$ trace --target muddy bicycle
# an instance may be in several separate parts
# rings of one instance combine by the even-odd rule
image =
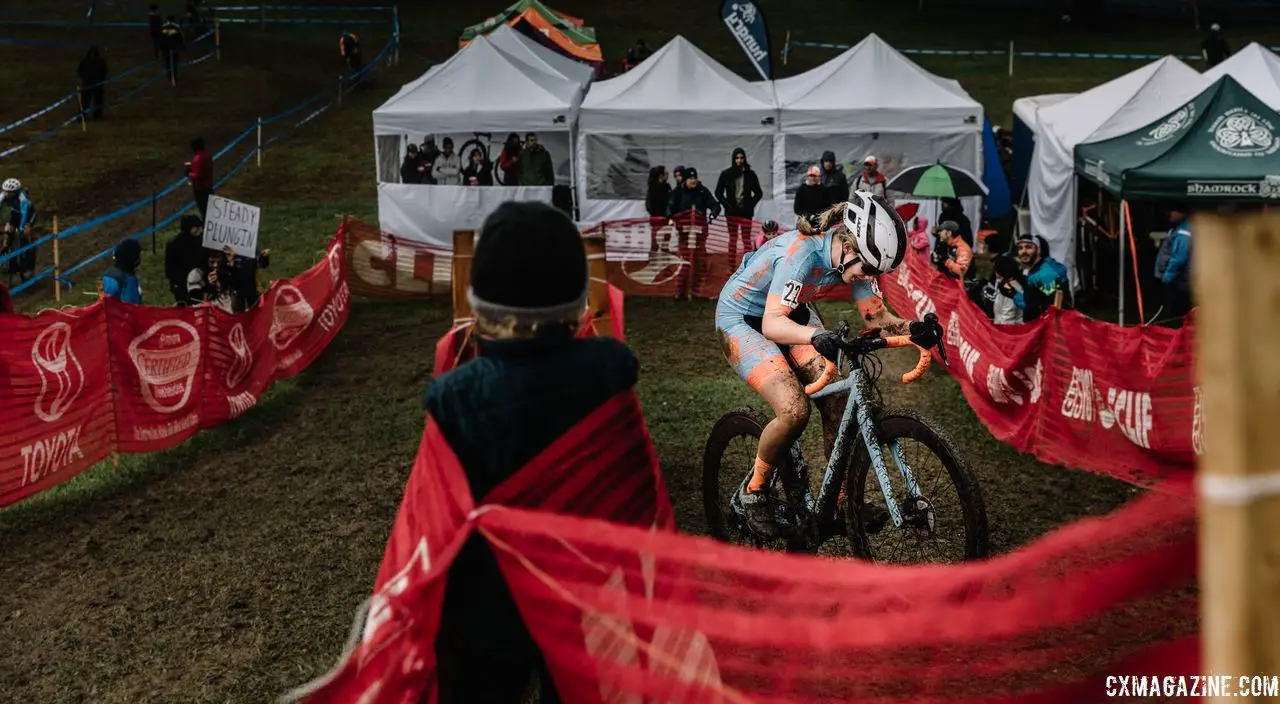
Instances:
[[[842,341],[838,362],[827,361],[823,376],[804,389],[811,401],[848,393],[834,444],[816,499],[798,439],[790,448],[788,460],[780,463],[768,489],[782,536],[773,539],[756,534],[747,523],[738,495],[751,476],[756,446],[768,418],[749,407],[728,412],[714,426],[706,445],[703,464],[703,503],[710,531],[717,540],[771,547],[781,540],[790,552],[846,552],[860,559],[894,562],[946,562],[980,559],[989,555],[987,516],[978,480],[952,440],[937,423],[910,410],[884,408],[877,385],[881,367],[875,353],[886,348],[915,347],[920,351],[917,365],[901,377],[904,384],[921,379],[930,364],[931,352],[914,344],[909,336],[886,337],[865,334],[850,340],[848,323],[841,322],[837,329]],[[948,554],[902,560],[898,552],[889,553],[894,546],[935,547]],[[936,315],[928,314],[924,320],[932,326],[938,355],[947,363],[942,330]],[[933,483],[922,481],[925,459],[938,459],[942,472]],[[739,437],[749,442],[741,455],[730,452]],[[868,475],[873,475],[877,486],[868,491]],[[891,472],[886,458],[892,458],[897,471]],[[837,540],[848,544],[844,551],[835,546]]]

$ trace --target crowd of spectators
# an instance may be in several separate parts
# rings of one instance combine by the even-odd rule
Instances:
[[[443,137],[438,148],[435,136],[427,135],[421,145],[410,144],[400,168],[401,183],[409,184],[467,186],[526,186],[549,187],[555,185],[555,171],[551,153],[540,142],[536,133],[529,132],[522,142],[518,133],[510,133],[499,155],[496,166],[481,147],[472,148],[465,161],[454,151],[454,143],[451,137]]]

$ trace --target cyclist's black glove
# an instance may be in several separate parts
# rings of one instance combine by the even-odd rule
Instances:
[[[940,339],[938,326],[927,322],[916,321],[909,324],[909,336],[913,344],[925,349],[930,349],[938,345]]]
[[[838,357],[840,350],[840,337],[837,333],[830,331],[822,330],[815,333],[811,339],[811,343],[816,350],[825,358],[834,363],[838,361]]]

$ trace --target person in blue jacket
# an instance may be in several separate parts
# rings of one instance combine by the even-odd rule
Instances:
[[[1155,264],[1155,275],[1164,284],[1165,294],[1164,310],[1161,317],[1173,319],[1170,324],[1174,327],[1181,327],[1184,317],[1192,307],[1190,281],[1191,238],[1192,232],[1187,221],[1189,216],[1188,207],[1176,204],[1170,211],[1169,216],[1171,227],[1158,252]]]
[[[116,246],[113,257],[114,264],[104,273],[101,280],[102,292],[105,296],[115,297],[126,303],[142,304],[142,292],[136,271],[141,262],[142,247],[137,240],[128,237]]]
[[[33,222],[36,215],[36,208],[28,192],[16,178],[10,178],[5,180],[0,188],[0,220],[3,224],[2,251],[8,253],[19,249],[29,244],[31,240]],[[9,274],[19,274],[24,281],[34,274],[36,255],[35,248],[9,260]]]
[[[1024,312],[1024,321],[1031,321],[1050,306],[1062,308],[1064,297],[1070,285],[1066,268],[1060,263],[1049,255],[1047,242],[1044,238],[1028,234],[1021,234],[1016,241],[1016,252],[1029,288],[1035,288],[1039,294],[1035,300],[1029,300],[1024,292],[1018,292],[1013,297],[1015,305]],[[1043,297],[1043,304],[1038,300]]]

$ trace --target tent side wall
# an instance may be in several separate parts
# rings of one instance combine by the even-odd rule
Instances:
[[[819,165],[822,152],[832,150],[851,182],[866,155],[875,155],[880,163],[880,169],[890,179],[906,166],[940,160],[968,170],[980,178],[984,168],[983,139],[980,122],[964,132],[890,131],[795,133],[788,131],[784,113],[783,131],[778,139],[774,157],[774,198],[777,220],[784,226],[795,221],[794,195],[810,165]],[[934,200],[922,201],[900,198],[898,202],[917,202],[920,206],[919,216],[929,219],[932,225],[937,221],[937,204]],[[966,214],[976,223],[981,218],[982,198],[966,198],[962,200]]]

